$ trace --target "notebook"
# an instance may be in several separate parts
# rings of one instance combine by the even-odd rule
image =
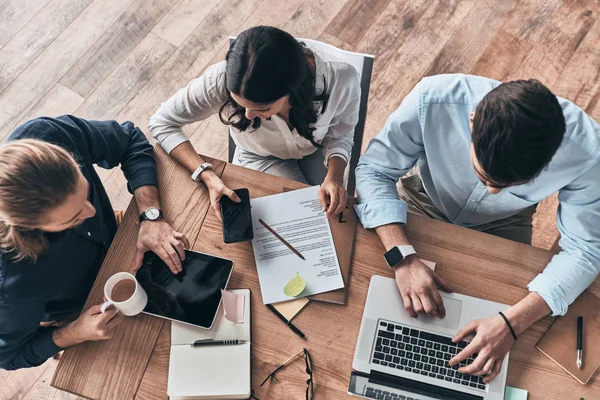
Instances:
[[[528,396],[528,392],[524,390],[508,386],[506,386],[504,400],[527,400]]]
[[[600,322],[600,299],[586,289],[570,307],[566,315],[556,319],[548,330],[537,343],[536,348],[547,356],[581,383],[586,384],[593,375],[600,365]],[[577,358],[577,319],[579,315],[583,317],[583,347],[582,370],[578,369],[576,362]]]
[[[231,290],[231,292],[245,295],[244,310],[244,322],[239,324],[227,320],[224,316],[223,306],[220,308],[212,329],[208,330],[181,323],[173,322],[171,330],[171,343],[167,394],[171,400],[220,399],[247,399],[251,393],[251,322],[250,315],[251,305],[249,289]],[[194,348],[189,345],[199,339],[246,339],[248,343],[240,345],[199,347]]]

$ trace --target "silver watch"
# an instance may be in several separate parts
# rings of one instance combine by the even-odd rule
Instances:
[[[213,165],[207,162],[206,162],[202,164],[192,173],[191,177],[193,181],[198,182],[201,173],[205,171],[205,170],[209,170],[213,171],[214,169]]]

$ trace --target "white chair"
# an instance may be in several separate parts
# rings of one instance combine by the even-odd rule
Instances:
[[[308,48],[317,52],[322,52],[330,54],[348,63],[354,67],[359,75],[361,90],[361,98],[359,112],[359,118],[354,133],[354,145],[352,150],[350,162],[347,171],[347,189],[350,196],[354,195],[355,187],[355,171],[360,155],[361,151],[367,112],[367,106],[373,66],[374,56],[343,50],[329,44],[314,40],[297,38],[299,42],[305,43]],[[229,162],[232,162],[235,154],[235,143],[230,135],[229,137]],[[235,37],[229,37],[230,45],[234,42]]]

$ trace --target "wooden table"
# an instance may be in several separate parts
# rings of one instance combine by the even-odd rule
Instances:
[[[350,397],[346,394],[355,346],[370,278],[374,274],[393,276],[381,258],[384,250],[374,231],[367,231],[358,224],[347,305],[343,306],[312,302],[293,321],[307,335],[307,340],[300,339],[263,305],[251,245],[247,243],[227,245],[223,243],[220,224],[210,209],[207,189],[190,181],[189,174],[160,151],[156,149],[163,210],[168,221],[189,237],[193,249],[233,259],[235,264],[229,288],[250,288],[252,292],[252,327],[253,345],[252,378],[254,393],[261,399],[303,399],[305,388],[304,362],[299,359],[277,375],[281,383],[271,382],[261,388],[257,386],[274,367],[305,346],[310,350],[314,365],[315,393],[317,399],[338,399]],[[66,350],[54,375],[52,385],[66,391],[93,399],[166,399],[170,338],[170,322],[146,315],[140,315],[122,322],[112,341],[87,343]],[[437,271],[457,292],[507,304],[514,304],[527,294],[526,285],[542,270],[552,256],[550,252],[452,225],[420,217],[408,216],[407,233],[421,257],[438,263]],[[600,398],[600,378],[598,373],[587,386],[582,386],[533,347],[549,326],[551,318],[544,318],[521,336],[511,352],[507,384],[530,391],[530,400]],[[86,306],[101,303],[103,283],[114,273],[128,269],[134,261],[137,211],[135,205],[131,204],[90,294]],[[298,183],[213,160],[217,172],[230,188],[248,187],[253,198],[304,187]],[[590,290],[600,296],[600,285],[597,280]]]

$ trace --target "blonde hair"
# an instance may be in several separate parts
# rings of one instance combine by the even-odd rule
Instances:
[[[71,154],[59,146],[41,140],[29,139],[20,139],[0,146],[0,250],[11,254],[13,261],[29,260],[35,263],[38,257],[46,250],[48,243],[43,231],[39,229],[47,212],[62,204],[66,197],[76,192],[79,176],[79,166]]]

